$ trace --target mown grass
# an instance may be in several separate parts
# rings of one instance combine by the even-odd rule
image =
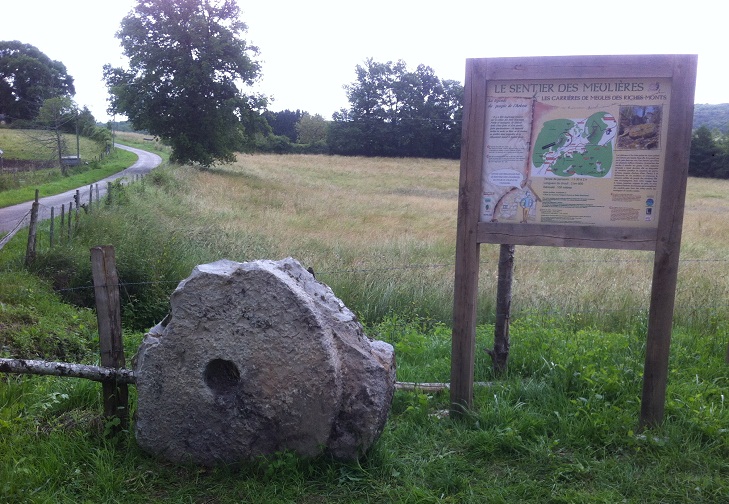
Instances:
[[[15,160],[46,162],[53,163],[59,155],[55,149],[55,142],[49,143],[44,140],[52,136],[51,132],[42,130],[20,129],[12,129],[0,127],[0,147],[4,151],[3,158],[9,162]],[[79,137],[79,151],[82,159],[90,161],[97,160],[105,147],[86,137]],[[76,155],[76,136],[71,134],[61,134],[66,147],[62,155]]]
[[[7,376],[0,378],[0,502],[332,502],[724,502],[729,496],[729,418],[724,402],[729,375],[724,359],[729,339],[726,274],[729,194],[726,182],[691,179],[689,187],[665,423],[653,429],[638,431],[648,296],[653,259],[645,253],[517,247],[511,358],[507,376],[496,381],[485,349],[491,345],[497,247],[483,247],[475,380],[490,384],[476,389],[473,411],[462,422],[448,418],[449,394],[397,392],[385,432],[366,458],[353,465],[322,458],[306,462],[287,452],[250,463],[213,469],[174,465],[148,457],[137,448],[132,432],[107,440],[100,417],[99,385],[78,380]],[[84,361],[95,361],[92,312],[61,304],[60,298],[88,303],[88,247],[103,243],[114,244],[123,287],[126,344],[130,359],[144,329],[164,315],[166,296],[195,264],[225,257],[236,260],[293,256],[314,270],[365,322],[368,334],[395,345],[400,381],[448,382],[450,374],[450,324],[455,226],[457,162],[258,155],[241,157],[236,165],[205,172],[185,168],[163,169],[114,195],[114,204],[97,209],[92,218],[84,218],[72,241],[40,252],[33,274],[19,271],[24,240],[20,233],[0,254],[0,323],[4,355],[57,357],[58,344],[45,346],[18,319],[37,326],[37,335],[54,334],[71,339],[60,346]],[[53,284],[74,290],[50,291]]]

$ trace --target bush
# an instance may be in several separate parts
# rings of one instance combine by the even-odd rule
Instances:
[[[294,147],[289,138],[285,136],[274,135],[270,135],[265,137],[261,138],[256,141],[256,150],[260,152],[279,154],[285,154],[294,152]]]

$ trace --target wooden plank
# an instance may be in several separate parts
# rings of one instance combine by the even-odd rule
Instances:
[[[479,243],[501,244],[506,243],[517,245],[598,248],[654,251],[656,242],[656,230],[647,228],[621,227],[602,227],[578,225],[573,226],[569,225],[498,223],[480,222],[478,226],[478,232],[477,239]]]
[[[473,83],[482,82],[483,76],[477,74],[483,70],[472,62],[467,62],[464,92],[464,112],[459,187],[459,196],[456,250],[451,368],[451,410],[454,416],[459,417],[472,406],[475,354],[476,310],[480,251],[476,238],[476,232],[480,209],[481,179],[481,169],[484,152],[483,138],[485,131],[486,88]]]
[[[91,248],[91,262],[100,342],[101,360],[101,366],[118,369],[125,367],[125,360],[122,339],[119,287],[118,275],[116,269],[114,248],[110,246],[100,246]],[[128,423],[128,386],[115,380],[110,380],[102,382],[105,417],[109,419],[117,416],[120,420],[120,424],[113,430],[117,432],[127,427]]]
[[[550,57],[527,57],[476,59],[476,64],[485,66],[485,75],[487,80],[562,79],[566,76],[570,78],[623,78],[627,76],[640,78],[647,77],[671,77],[674,71],[675,55],[635,55],[625,56],[615,55],[613,56],[584,56],[579,58],[558,56]]]
[[[669,355],[679,260],[680,247],[688,171],[688,160],[691,142],[694,94],[697,60],[695,54],[676,58],[669,109],[669,125],[663,188],[661,198],[662,204],[658,223],[648,328],[640,422],[642,426],[659,424],[663,419],[667,384]]]

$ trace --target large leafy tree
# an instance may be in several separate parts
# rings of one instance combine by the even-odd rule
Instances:
[[[46,99],[58,97],[69,97],[75,95],[74,80],[68,73],[63,63],[51,59],[34,46],[16,41],[0,41],[0,114],[11,120],[19,119],[32,120],[36,118],[41,107]]]
[[[430,67],[421,64],[412,72],[403,61],[380,63],[368,58],[363,64],[356,67],[356,81],[345,86],[351,109],[341,111],[333,115],[334,123],[329,127],[328,142],[331,150],[336,153],[387,156],[427,157],[457,157],[460,153],[460,140],[463,88],[457,81],[439,79]]]
[[[253,83],[259,77],[260,65],[255,59],[259,49],[248,44],[243,37],[248,27],[240,20],[240,10],[235,0],[138,0],[134,10],[124,18],[117,36],[129,61],[129,69],[104,66],[104,77],[111,96],[111,110],[126,115],[136,129],[145,130],[166,140],[173,149],[172,160],[182,163],[195,163],[207,167],[219,162],[229,162],[235,160],[235,152],[250,146],[253,133],[261,120],[258,109],[266,104],[263,97],[243,94],[241,88]]]

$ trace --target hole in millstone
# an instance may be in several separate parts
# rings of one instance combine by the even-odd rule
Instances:
[[[240,373],[236,365],[231,361],[220,359],[214,359],[207,364],[204,373],[204,378],[205,384],[217,394],[223,394],[232,390],[238,383],[240,379]]]

